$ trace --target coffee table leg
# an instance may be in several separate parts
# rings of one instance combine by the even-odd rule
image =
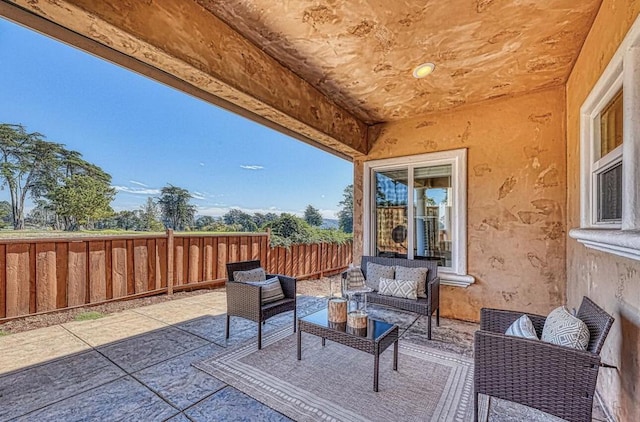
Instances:
[[[297,360],[300,361],[301,359],[301,340],[302,330],[300,329],[298,329],[297,334]]]
[[[398,352],[398,341],[397,339],[394,343],[394,364],[393,368],[396,372],[397,370]]]
[[[374,352],[374,384],[373,388],[374,392],[378,392],[378,384],[379,364],[379,346],[376,344]]]

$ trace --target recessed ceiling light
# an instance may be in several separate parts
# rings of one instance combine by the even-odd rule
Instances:
[[[416,67],[413,71],[413,76],[418,79],[423,78],[427,76],[433,72],[435,68],[435,64],[428,62],[429,63],[424,63]]]

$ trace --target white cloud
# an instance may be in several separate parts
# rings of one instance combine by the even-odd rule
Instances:
[[[141,182],[133,180],[130,180],[129,183],[144,187],[148,187],[149,186]]]
[[[201,166],[205,166],[205,163],[204,162],[200,162],[199,165]]]
[[[121,192],[130,194],[139,195],[156,195],[160,194],[160,189],[148,188],[141,188],[122,186],[112,186],[117,192]]]
[[[191,192],[191,196],[195,199],[202,200],[206,199],[206,198],[205,194],[195,191],[193,192]]]
[[[259,165],[240,165],[241,168],[249,170],[259,170],[264,169],[264,167]]]

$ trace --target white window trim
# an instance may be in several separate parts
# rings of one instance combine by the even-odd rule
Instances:
[[[462,287],[467,287],[475,281],[474,277],[467,274],[467,149],[458,149],[446,151],[403,157],[368,161],[364,163],[363,185],[364,201],[363,236],[363,250],[365,254],[374,254],[371,236],[374,230],[373,226],[372,211],[374,207],[375,196],[372,192],[372,180],[373,172],[405,166],[409,166],[409,176],[411,180],[413,167],[420,166],[452,165],[452,189],[454,198],[454,214],[452,222],[453,258],[453,266],[449,268],[440,267],[437,272],[441,280],[441,284]],[[413,189],[408,189],[408,220],[413,222]],[[408,237],[408,258],[413,259],[413,236]]]
[[[640,115],[640,50],[640,16],[629,31],[608,65],[581,108],[581,164],[580,168],[581,174],[580,198],[581,204],[581,228],[570,230],[569,235],[590,248],[633,259],[640,260]],[[595,224],[594,214],[596,210],[593,194],[595,183],[592,172],[597,151],[595,141],[599,129],[596,125],[598,113],[621,87],[623,88],[623,136],[622,155],[623,159],[622,176],[622,219],[620,224]]]
[[[598,204],[596,191],[597,187],[597,174],[608,168],[610,164],[615,163],[623,153],[622,146],[618,147],[605,156],[598,159],[600,155],[600,113],[623,87],[622,63],[607,79],[603,87],[604,92],[600,95],[595,95],[594,98],[589,97],[581,109],[581,174],[583,181],[581,188],[581,227],[621,229],[621,223],[605,223],[597,221]],[[595,88],[591,94],[598,92]]]

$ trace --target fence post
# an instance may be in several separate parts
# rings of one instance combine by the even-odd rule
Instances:
[[[271,263],[271,254],[272,250],[270,241],[271,233],[271,228],[267,226],[266,230],[267,234],[266,257],[266,263],[262,264],[265,269],[271,270],[270,261]]]
[[[325,263],[323,259],[324,254],[323,251],[325,246],[325,242],[321,242],[320,245],[318,255],[318,261],[320,273],[319,277],[320,277],[321,280],[324,276]]]
[[[171,296],[173,295],[173,286],[174,252],[174,242],[173,229],[167,229],[167,281],[168,295]]]

